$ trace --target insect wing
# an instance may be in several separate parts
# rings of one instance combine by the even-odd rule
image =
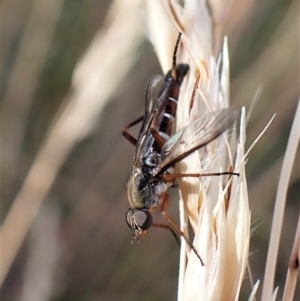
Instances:
[[[155,107],[157,107],[157,103],[162,90],[163,90],[164,86],[164,77],[161,75],[153,75],[149,80],[146,87],[145,94],[145,111],[144,120],[143,124],[141,128],[141,133],[146,133],[149,128],[151,122],[154,116],[153,112]]]
[[[139,134],[137,143],[136,152],[134,158],[134,166],[137,160],[142,156],[144,152],[148,150],[149,146],[153,144],[153,138],[149,131],[150,124],[153,119],[155,115],[154,113],[155,109],[158,105],[158,100],[165,83],[163,75],[153,75],[149,80],[146,87],[145,94],[145,114],[143,119],[143,123]]]
[[[229,108],[209,113],[197,119],[179,131],[166,142],[162,149],[162,160],[156,169],[153,175],[155,176],[160,174],[168,168],[187,156],[194,151],[204,146],[216,138],[226,130],[236,119],[238,111],[231,108]]]
[[[149,115],[152,111],[155,106],[163,88],[165,83],[164,78],[162,75],[155,75],[150,78],[150,79],[147,84],[146,88],[145,97],[145,110],[147,115]]]

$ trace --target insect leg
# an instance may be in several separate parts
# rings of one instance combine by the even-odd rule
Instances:
[[[167,215],[165,211],[169,201],[169,197],[166,193],[165,196],[161,206],[161,213],[170,225],[174,228],[177,233],[181,235],[189,246],[194,252],[199,259],[201,263],[202,266],[204,266],[204,263],[198,252],[195,247],[194,247],[190,241],[186,236],[179,228],[173,220]]]
[[[122,133],[123,136],[131,143],[135,146],[136,146],[137,140],[137,139],[132,136],[127,130],[138,123],[142,121],[143,121],[144,117],[145,116],[142,116],[138,118],[133,121],[123,128]]]
[[[176,58],[179,45],[181,39],[182,33],[180,32],[177,39],[173,54],[172,67],[172,77],[175,81],[177,76],[176,67]]]
[[[179,245],[180,245],[180,241],[173,228],[168,225],[161,224],[155,223],[152,224],[153,227],[165,229],[170,230],[172,234],[176,240],[178,244]]]
[[[238,176],[240,175],[239,173],[231,172],[218,172],[214,173],[208,173],[200,174],[202,173],[191,174],[187,173],[187,174],[180,173],[174,174],[168,174],[162,175],[162,179],[167,182],[173,182],[176,178],[193,177],[202,177],[213,176],[230,175],[234,175]]]
[[[152,135],[159,147],[162,148],[163,144],[164,146],[165,140],[159,133],[156,128],[151,126],[150,129]]]

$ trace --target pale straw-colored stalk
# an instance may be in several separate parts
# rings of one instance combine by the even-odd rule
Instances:
[[[20,190],[17,195],[0,229],[0,247],[1,255],[0,278],[0,287],[7,273],[39,210],[42,203],[50,189],[61,167],[76,144],[88,134],[95,124],[99,114],[106,104],[111,94],[132,65],[136,58],[132,55],[142,38],[141,21],[138,17],[134,18],[128,18],[127,10],[138,12],[141,4],[141,0],[134,0],[127,3],[121,0],[116,0],[112,4],[103,27],[95,37],[91,45],[74,71],[71,93],[64,101],[64,105],[54,120]],[[122,47],[114,47],[114,45],[122,45]]]
[[[0,187],[3,199],[7,197],[11,191],[13,180],[20,165],[21,155],[21,149],[26,130],[25,126],[39,82],[41,74],[49,52],[54,34],[63,4],[63,0],[46,1],[48,0],[36,0],[31,3],[29,16],[21,39],[16,58],[13,62],[12,70],[7,81],[7,86],[2,100],[3,102],[0,115],[1,129],[1,154],[5,160],[0,160],[0,169],[2,173]],[[3,25],[9,23],[7,19],[13,17],[8,12],[15,6],[21,5],[19,3],[2,1],[0,9],[0,19]],[[1,38],[5,41],[1,47],[1,60],[9,60],[8,54],[10,47],[6,45],[12,37],[5,36]],[[6,63],[0,62],[4,65]],[[7,32],[12,33],[8,30]]]
[[[191,252],[187,244],[182,239],[179,279],[178,300],[238,300],[241,286],[248,260],[250,233],[250,216],[245,168],[245,161],[250,151],[264,133],[272,121],[274,116],[248,150],[244,153],[246,118],[246,111],[242,110],[238,140],[232,132],[230,138],[225,133],[213,142],[182,160],[176,167],[179,173],[195,173],[211,171],[226,171],[232,169],[240,174],[239,178],[235,176],[224,178],[216,177],[188,178],[179,180],[181,198],[179,202],[181,229],[188,237],[188,222],[194,233],[193,243],[206,265],[202,266],[195,253]],[[171,68],[171,55],[178,32],[182,32],[182,44],[176,61],[190,64],[190,72],[181,88],[177,113],[177,130],[189,125],[192,121],[211,111],[215,111],[229,106],[229,65],[227,39],[224,39],[223,48],[219,56],[215,56],[221,43],[221,29],[220,22],[226,14],[228,1],[209,1],[210,11],[205,1],[187,0],[182,7],[178,1],[156,0],[148,2],[149,27],[153,43],[163,70],[165,73]],[[278,288],[274,288],[273,282],[283,214],[288,184],[299,140],[299,105],[298,107],[284,162],[278,189],[270,247],[270,256],[268,256],[262,300],[276,300]],[[283,299],[292,300],[294,293],[298,270],[299,256],[299,225],[298,223]],[[259,284],[258,280],[253,287],[248,300],[254,300]]]
[[[262,296],[262,300],[270,300],[273,290],[276,265],[278,251],[285,209],[286,197],[290,178],[300,140],[300,101],[299,101],[289,139],[282,166],[277,192],[274,211],[269,247],[266,265],[263,289]],[[293,299],[295,287],[299,266],[300,249],[299,228],[299,223],[295,237],[294,245],[290,261],[284,296],[284,300],[288,301]]]
[[[183,179],[179,181],[181,198],[180,205],[180,216],[182,230],[188,235],[188,219],[195,235],[193,243],[206,265],[202,267],[196,255],[188,249],[183,240],[181,251],[178,300],[237,300],[247,264],[250,235],[250,215],[244,165],[245,161],[244,151],[246,115],[243,108],[241,119],[238,143],[234,134],[229,137],[225,133],[201,150],[195,152],[180,162],[176,168],[181,173],[195,173],[213,171],[227,171],[233,168],[241,176],[225,177],[208,177]],[[152,39],[164,72],[170,69],[172,51],[178,32],[182,32],[182,46],[177,56],[178,61],[190,64],[190,72],[187,79],[182,85],[177,114],[177,130],[187,125],[192,121],[210,112],[229,107],[229,62],[226,38],[219,59],[214,56],[216,43],[214,35],[214,22],[204,1],[185,1],[185,6],[181,7],[176,1],[148,1],[149,25]],[[215,3],[212,8],[216,15],[220,15],[225,1],[221,1],[219,5]]]

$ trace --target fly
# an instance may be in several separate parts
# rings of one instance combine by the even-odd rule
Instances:
[[[132,242],[139,239],[152,226],[169,229],[177,237],[175,232],[179,233],[185,240],[200,260],[201,264],[205,265],[197,251],[186,236],[165,212],[169,199],[166,190],[175,183],[176,178],[224,175],[239,175],[231,172],[203,174],[176,174],[174,168],[175,164],[196,150],[206,145],[224,132],[235,120],[237,116],[237,110],[229,108],[209,113],[197,119],[170,137],[172,126],[175,118],[180,87],[189,70],[189,64],[176,64],[176,56],[181,37],[179,33],[173,55],[172,68],[165,76],[155,75],[148,81],[145,94],[145,114],[131,123],[123,129],[122,135],[136,147],[130,176],[127,186],[127,194],[130,207],[126,215],[126,221],[130,229],[134,231]],[[157,224],[153,222],[152,212],[157,205],[161,205],[161,213],[167,221],[168,225]],[[127,130],[142,120],[142,124],[138,139],[134,138]]]

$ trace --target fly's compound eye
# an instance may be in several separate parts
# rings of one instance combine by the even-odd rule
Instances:
[[[129,227],[130,228],[135,231],[142,230],[147,230],[151,227],[153,222],[153,218],[150,212],[146,210],[133,210],[129,209],[129,210],[126,214],[126,221]]]

